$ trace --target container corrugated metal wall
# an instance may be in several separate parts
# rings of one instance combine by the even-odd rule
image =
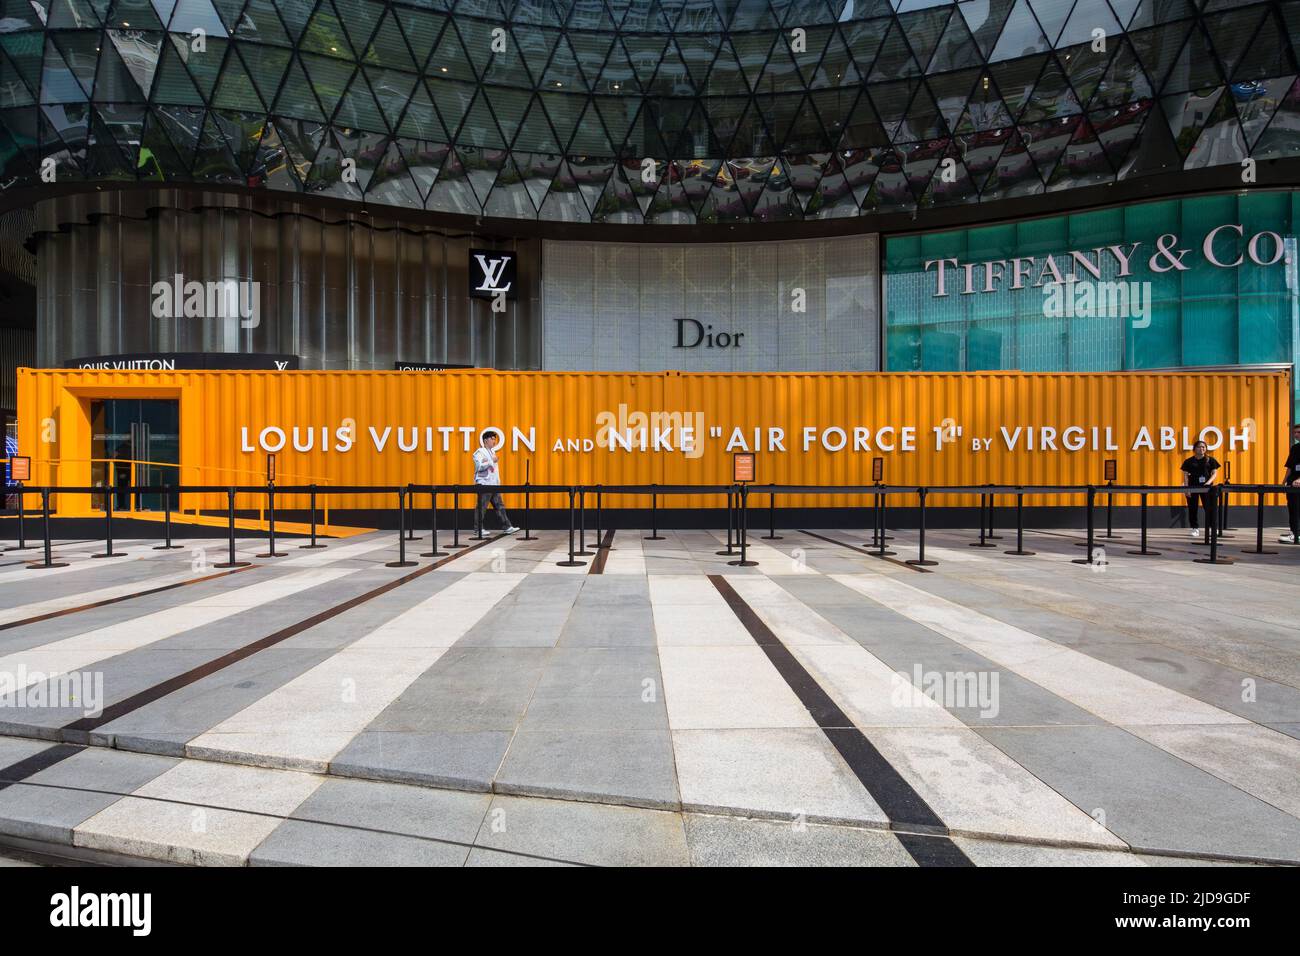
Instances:
[[[245,426],[252,441],[268,425],[286,429],[290,443],[277,459],[278,482],[343,484],[470,483],[473,474],[460,432],[444,454],[438,426],[462,427],[485,428],[536,428],[535,451],[506,449],[502,457],[503,482],[522,482],[528,460],[533,484],[724,483],[731,477],[727,441],[736,427],[752,439],[755,428],[784,428],[785,453],[758,449],[757,481],[797,484],[868,484],[873,456],[883,455],[887,484],[1077,484],[1102,481],[1104,458],[1118,458],[1120,483],[1177,484],[1183,429],[1194,434],[1207,425],[1252,436],[1247,449],[1215,451],[1216,458],[1231,461],[1235,483],[1275,482],[1288,446],[1290,378],[1283,372],[1035,374],[1025,373],[705,374],[452,371],[440,372],[159,372],[23,369],[19,376],[20,447],[34,457],[34,480],[84,485],[89,479],[89,402],[107,396],[180,399],[182,477],[186,483],[259,483],[265,471],[264,454],[240,450]],[[597,448],[587,453],[553,450],[557,442],[595,438],[609,420],[639,425],[638,413],[667,413],[697,427],[704,450],[700,456]],[[1008,451],[998,427],[1110,427],[1119,450]],[[844,427],[850,439],[846,451],[802,450],[802,428]],[[1169,452],[1129,450],[1139,427],[1176,429],[1181,447]],[[876,428],[914,426],[915,451],[877,451]],[[320,451],[320,427],[338,428],[353,420],[357,441],[350,452]],[[315,428],[316,449],[301,454],[292,450],[292,427]],[[782,501],[787,506],[860,504],[841,496]],[[419,450],[404,453],[396,448],[399,429],[418,429]],[[334,507],[387,507],[392,501],[369,496],[334,503]],[[871,451],[853,452],[853,427],[871,428]],[[933,429],[950,421],[956,440],[937,452]],[[663,506],[717,506],[718,500],[676,498]],[[392,425],[386,450],[375,451],[370,428],[381,436]],[[994,439],[992,451],[972,451],[976,437]],[[931,500],[938,506],[971,503],[945,495]],[[643,501],[614,499],[609,506],[641,506]],[[432,429],[435,452],[425,452],[426,429]],[[1029,504],[1065,503],[1046,498]],[[559,498],[536,506],[560,506]]]

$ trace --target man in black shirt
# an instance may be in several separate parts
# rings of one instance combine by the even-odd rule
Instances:
[[[1295,487],[1296,491],[1287,494],[1288,515],[1290,532],[1281,536],[1279,540],[1283,543],[1300,544],[1300,424],[1293,427],[1294,442],[1285,463],[1284,484]]]
[[[1207,454],[1206,442],[1198,440],[1194,445],[1193,456],[1186,459],[1182,464],[1183,485],[1194,488],[1207,488],[1212,485],[1221,466],[1217,460]],[[1211,498],[1209,492],[1198,494],[1187,494],[1188,514],[1192,538],[1201,538],[1201,531],[1198,521],[1198,505],[1204,510],[1207,528],[1213,528],[1215,519],[1214,503]]]

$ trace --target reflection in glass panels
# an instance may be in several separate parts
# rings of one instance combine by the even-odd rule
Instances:
[[[1296,37],[1300,37],[1300,1],[1213,3],[1116,0],[587,0],[183,0],[3,1],[0,19],[0,161],[4,188],[36,184],[51,159],[57,179],[221,183],[473,215],[578,222],[685,224],[845,217],[1062,191],[1116,180],[1300,154]]]

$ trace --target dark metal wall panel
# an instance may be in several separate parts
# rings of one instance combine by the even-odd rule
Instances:
[[[469,249],[511,246],[484,236],[452,235],[355,213],[330,216],[291,203],[257,204],[226,195],[184,196],[166,189],[143,195],[120,193],[50,200],[37,208],[38,360],[52,366],[68,359],[126,352],[273,352],[299,355],[305,369],[390,369],[397,360],[526,369],[541,367],[538,286],[541,270],[540,241],[520,243],[519,295],[501,315],[468,294]],[[255,314],[153,315],[156,282],[173,288],[178,281],[223,284],[220,290],[239,290],[228,305],[255,304]]]

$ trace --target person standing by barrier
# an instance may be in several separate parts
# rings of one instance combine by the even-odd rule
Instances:
[[[1286,494],[1289,522],[1289,534],[1283,534],[1278,540],[1282,543],[1300,544],[1300,424],[1293,427],[1293,444],[1285,463],[1286,472],[1282,483],[1297,489]]]
[[[1193,455],[1182,462],[1183,486],[1208,489],[1214,482],[1221,463],[1207,453],[1207,444],[1199,439],[1194,445]],[[1201,529],[1198,522],[1198,506],[1204,510],[1207,528],[1214,528],[1215,514],[1215,507],[1209,492],[1198,494],[1187,494],[1188,514],[1192,538],[1201,538]]]
[[[515,534],[519,529],[510,522],[499,491],[485,489],[500,485],[498,458],[495,448],[501,437],[494,431],[489,430],[482,434],[480,447],[473,453],[474,481],[480,488],[477,496],[476,513],[476,527],[479,537],[483,535],[485,514],[488,504],[491,504],[501,522],[504,534]]]

